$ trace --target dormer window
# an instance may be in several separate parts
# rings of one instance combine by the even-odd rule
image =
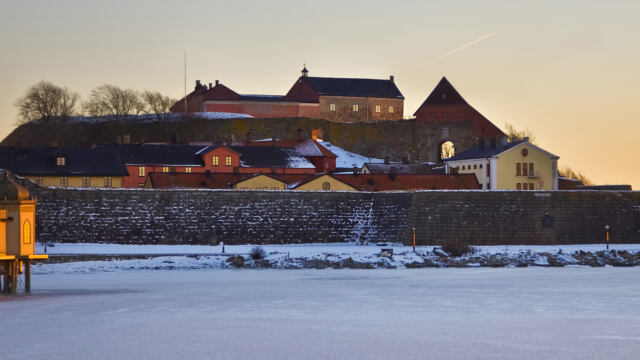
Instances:
[[[59,166],[65,166],[66,164],[66,158],[63,156],[58,156],[56,159],[56,165]]]

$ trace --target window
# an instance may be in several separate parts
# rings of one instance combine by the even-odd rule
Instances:
[[[336,111],[336,106],[333,102],[329,107],[330,107],[330,111]]]
[[[436,112],[431,112],[431,117],[432,119],[436,118],[437,114]]]
[[[60,186],[63,187],[67,187],[68,185],[68,177],[64,176],[62,177],[60,177]]]
[[[522,163],[522,175],[524,176],[528,176],[528,168],[527,163]]]
[[[483,164],[480,164],[479,167],[481,170],[483,168]]]
[[[64,157],[57,157],[56,160],[56,165],[59,166],[65,166],[66,164],[66,158]]]
[[[144,166],[140,166],[138,169],[138,173],[139,177],[143,177],[146,176],[146,170]]]
[[[30,220],[26,220],[23,225],[23,243],[26,244],[31,244],[32,240],[32,236],[31,225],[29,221]]]
[[[162,168],[162,172],[167,173],[169,172],[169,167],[167,166],[163,166]]]
[[[86,176],[85,175],[82,179],[82,187],[90,187],[91,185],[91,181],[90,177]]]
[[[212,157],[212,165],[217,166],[219,165],[219,156],[216,155]]]
[[[359,111],[359,107],[358,104],[354,104],[353,106],[353,110],[354,112],[358,112]]]
[[[108,176],[106,177],[104,177],[104,187],[112,187],[112,177]]]
[[[388,111],[390,113],[394,113],[394,108],[393,106],[389,106]]]
[[[477,165],[475,163],[473,166],[474,169],[477,169]]]
[[[529,183],[529,190],[534,190],[535,188],[535,187],[534,183]]]
[[[331,186],[329,182],[324,182],[322,185],[322,190],[326,191],[330,190]]]
[[[190,167],[186,167],[185,169],[185,173],[190,173],[192,172],[192,168]]]
[[[139,184],[138,185],[139,188],[144,188],[145,187],[145,183],[141,183]]]
[[[456,112],[455,114],[455,118],[458,119],[462,118],[462,113],[460,112]]]
[[[448,114],[449,113],[445,112],[443,114],[443,119],[447,119],[448,118]]]
[[[232,157],[230,156],[226,156],[225,159],[225,165],[227,166],[231,166],[232,164]]]
[[[375,106],[375,111],[376,113],[380,113],[381,109],[382,108],[378,105]]]
[[[521,170],[521,165],[520,163],[516,163],[516,176],[520,176],[522,175]]]
[[[529,174],[530,176],[534,176],[534,163],[529,163]]]
[[[522,188],[522,187],[521,183],[517,183],[516,185],[516,189],[519,190],[523,189]]]

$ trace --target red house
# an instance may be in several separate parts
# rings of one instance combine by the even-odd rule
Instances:
[[[431,93],[414,114],[418,122],[438,122],[467,121],[472,120],[474,125],[475,137],[487,139],[493,138],[498,139],[505,135],[502,131],[481,114],[464,100],[458,92],[444,76]]]
[[[215,86],[206,86],[197,81],[194,91],[187,96],[187,112],[221,112],[247,114],[257,118],[294,117],[322,118],[334,121],[361,121],[400,120],[403,116],[404,97],[395,84],[393,76],[388,79],[368,79],[313,77],[308,76],[308,70],[304,68],[300,77],[296,81],[286,95],[264,95],[240,94],[215,80]],[[171,112],[184,112],[185,102],[184,97],[171,107]]]

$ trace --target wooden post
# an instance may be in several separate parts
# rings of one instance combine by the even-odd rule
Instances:
[[[30,260],[25,260],[25,293],[30,293],[31,283]]]
[[[18,260],[12,260],[10,264],[10,268],[9,289],[9,293],[13,294],[17,293],[18,277]]]

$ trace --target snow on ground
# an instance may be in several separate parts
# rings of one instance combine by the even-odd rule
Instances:
[[[80,274],[55,274],[33,275],[33,294],[13,297],[0,297],[0,311],[6,331],[2,334],[2,359],[396,359],[636,359],[640,346],[640,268],[606,268],[424,269],[397,271],[375,270],[230,270],[150,271]]]
[[[359,154],[347,151],[328,142],[323,141],[319,143],[337,156],[336,163],[337,168],[349,168],[356,167],[361,168],[365,162],[369,162],[380,163],[384,163],[384,159],[380,159],[367,157]]]
[[[59,243],[47,247],[47,254],[99,254],[116,255],[151,254],[222,254],[222,245],[211,246],[207,245],[134,245],[112,244],[82,243]],[[406,251],[412,251],[412,247],[396,243],[389,243],[382,246],[371,244],[364,246],[356,245],[352,243],[330,243],[328,244],[298,244],[276,245],[259,245],[267,252],[290,253],[290,256],[311,256],[326,253],[333,253],[347,255],[374,255],[379,253],[381,248],[393,248],[395,253],[400,253]],[[535,252],[557,252],[561,250],[566,253],[580,250],[593,252],[606,249],[604,244],[579,244],[577,245],[507,245],[485,246],[473,246],[481,253],[495,254],[500,253],[515,254],[528,250]],[[225,245],[225,252],[231,254],[247,254],[255,245]],[[616,250],[640,251],[640,244],[611,244],[609,249]],[[416,246],[417,252],[431,251],[435,246]],[[44,245],[37,242],[36,253],[44,253]]]
[[[418,246],[414,254],[412,247],[396,244],[358,246],[351,243],[337,244],[266,245],[260,246],[266,253],[266,262],[253,261],[249,260],[249,253],[256,245],[225,245],[224,253],[221,245],[214,246],[194,245],[130,245],[81,243],[83,244],[59,244],[47,248],[47,253],[52,256],[50,261],[33,264],[33,272],[38,274],[53,273],[86,273],[143,270],[190,269],[228,269],[236,266],[229,261],[231,256],[239,255],[247,260],[246,267],[261,267],[285,269],[318,268],[390,268],[424,267],[533,266],[602,266],[606,265],[627,266],[638,265],[640,261],[640,244],[614,244],[610,246],[612,252],[604,252],[604,246],[595,244],[551,246],[478,246],[475,253],[459,257],[449,256],[440,249],[432,246]],[[381,249],[393,249],[393,256],[389,259],[380,256]],[[53,260],[62,255],[72,255],[76,257],[62,262]],[[43,245],[37,244],[37,253],[44,253]],[[626,258],[619,255],[619,251],[629,252]],[[79,258],[80,255],[99,255],[94,257]],[[580,251],[588,253],[580,255]]]

